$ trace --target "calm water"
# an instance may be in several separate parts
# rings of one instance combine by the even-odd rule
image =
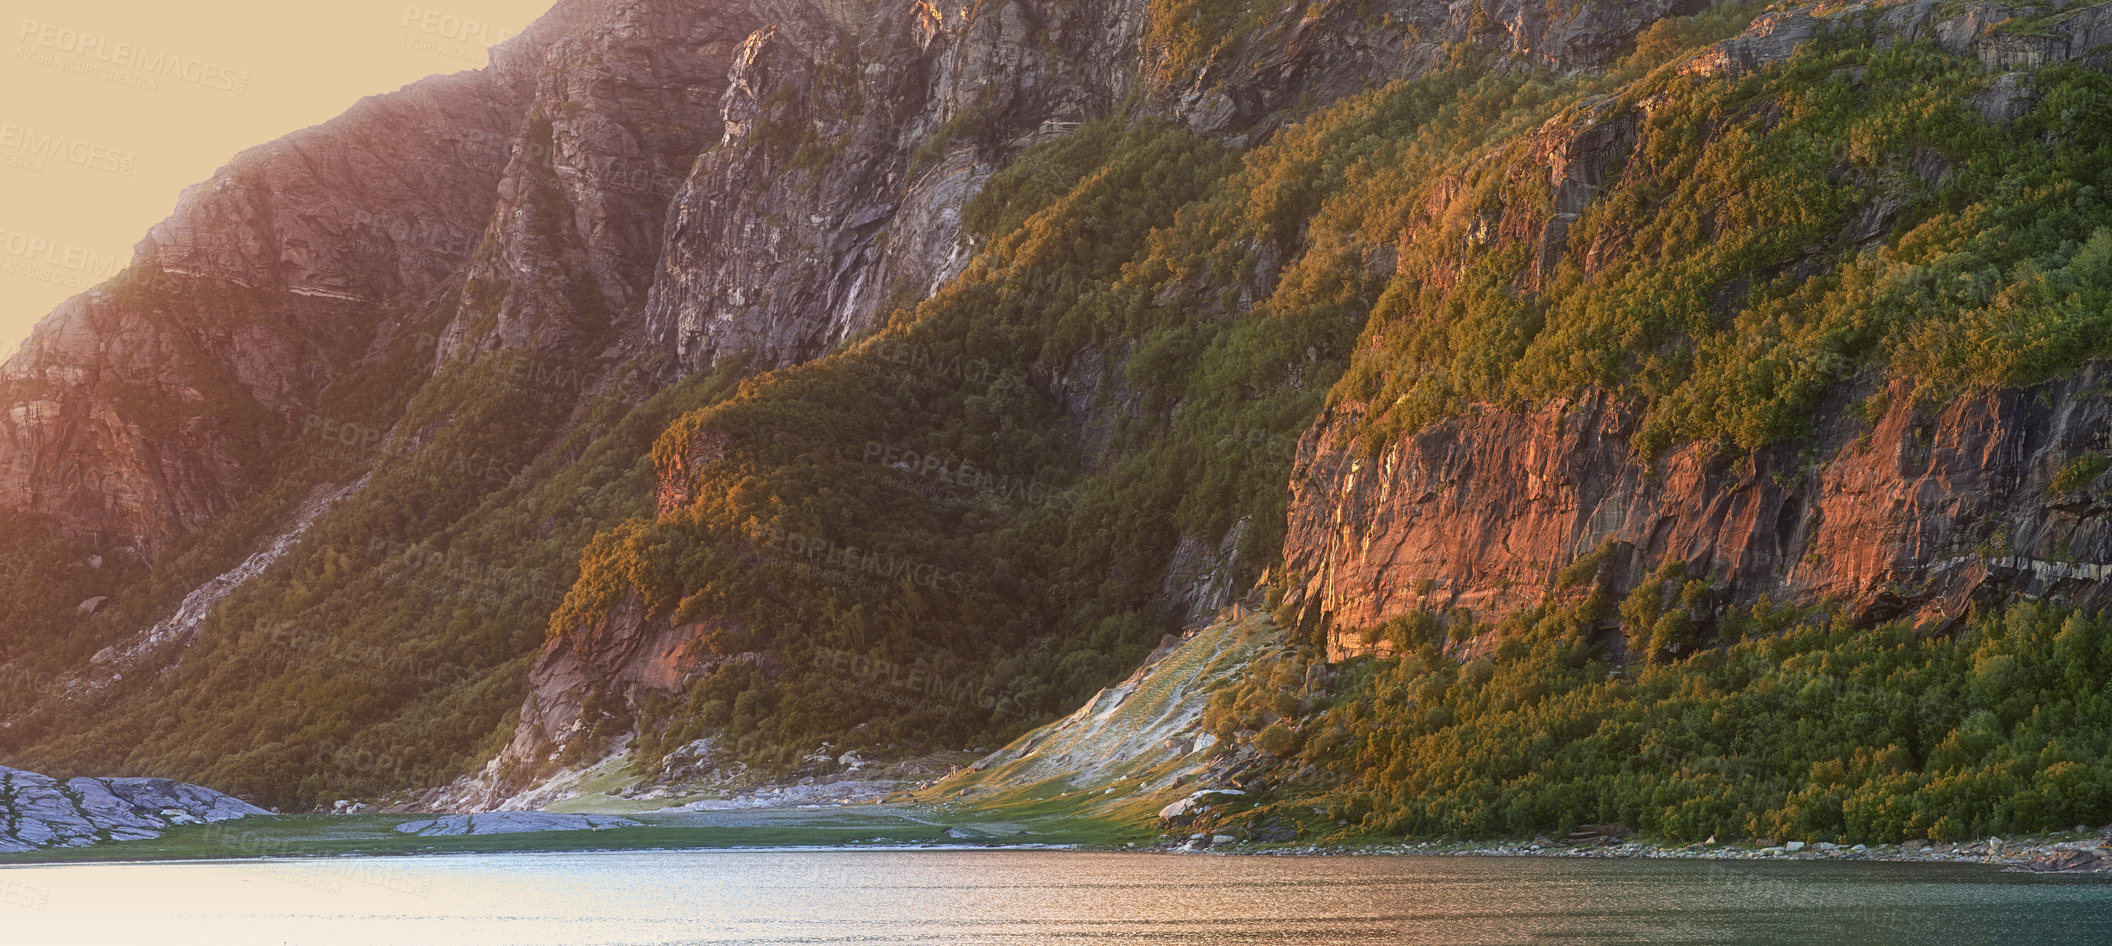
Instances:
[[[1875,864],[1594,861],[1509,858],[1278,858],[1084,854],[1063,852],[699,852],[351,858],[331,861],[44,867],[0,870],[0,943],[317,944],[809,944],[1497,944],[1501,943],[1856,944],[2112,943],[2112,881],[2012,875],[1974,868]]]

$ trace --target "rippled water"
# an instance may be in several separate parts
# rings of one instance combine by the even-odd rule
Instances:
[[[1847,944],[2112,943],[2112,881],[2006,874],[1983,868],[1928,865],[1406,857],[1190,857],[1034,851],[683,852],[474,855],[269,862],[39,867],[0,870],[0,943],[47,943],[547,944],[832,943],[891,944],[1500,944],[1509,943]]]

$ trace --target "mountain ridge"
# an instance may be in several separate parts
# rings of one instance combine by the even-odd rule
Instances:
[[[1761,595],[1844,606],[1864,626],[1915,617],[1944,634],[2022,594],[2094,605],[2099,475],[2081,476],[2103,418],[2084,303],[2029,296],[2064,348],[1994,331],[1984,351],[2022,353],[1996,371],[1916,335],[1919,313],[1810,340],[1799,311],[1828,312],[1835,285],[1951,265],[1932,251],[1962,210],[2040,186],[2010,212],[2076,228],[2028,260],[2079,300],[2098,298],[2095,203],[2000,163],[2060,148],[2040,177],[2098,167],[2082,100],[2105,63],[2103,5],[2061,12],[2034,34],[2009,34],[2003,8],[1890,4],[1477,6],[1152,4],[742,4],[710,12],[638,0],[561,6],[480,72],[440,77],[240,158],[148,238],[134,271],[61,307],[10,365],[0,494],[54,586],[11,614],[0,662],[42,682],[87,672],[95,695],[9,693],[0,749],[57,768],[174,770],[304,806],[349,794],[486,809],[631,746],[647,779],[718,764],[798,772],[816,741],[896,752],[1007,741],[1119,678],[1163,636],[1265,586],[1297,641],[1339,661],[1402,650],[1384,629],[1427,617],[1476,633],[1450,654],[1492,649],[1495,623],[1557,595],[1624,594],[1691,564],[1700,588],[1658,642],[1601,613],[1589,632],[1625,660],[1690,654]],[[119,675],[85,658],[166,617],[189,591],[286,534],[304,501],[362,482],[174,649],[142,649]],[[859,653],[1002,698],[910,704],[833,685],[816,653]],[[2024,297],[2040,278],[2010,260],[1943,313]],[[1740,318],[1782,345],[1779,376],[1737,376]],[[1905,132],[1842,92],[1851,75],[1920,112]],[[386,647],[449,672],[406,676],[373,656]],[[420,128],[372,150],[354,133],[367,122]],[[1774,207],[1737,201],[1739,187],[1804,186]],[[516,594],[515,572],[571,590],[559,601]],[[1910,494],[1911,536],[1869,500]],[[349,743],[386,762],[319,765]],[[345,638],[328,662],[287,643]],[[237,729],[231,752],[209,758],[203,740]]]

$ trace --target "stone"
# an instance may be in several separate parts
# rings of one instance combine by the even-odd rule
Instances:
[[[1971,99],[1972,104],[1990,124],[2007,125],[2028,114],[2037,101],[2037,92],[2029,77],[2018,73],[2006,73],[1994,78],[1985,90]]]
[[[1366,460],[1351,442],[1364,408],[1344,404],[1315,423],[1293,472],[1284,557],[1292,573],[1313,576],[1285,597],[1297,620],[1326,619],[1330,660],[1356,656],[1370,649],[1359,631],[1423,607],[1417,583],[1433,579],[1447,608],[1464,608],[1490,623],[1540,603],[1560,568],[1606,547],[1616,596],[1668,558],[1708,562],[1730,591],[1723,606],[1745,605],[1765,594],[1776,600],[1860,600],[1888,583],[1917,590],[1885,606],[1898,617],[1943,628],[1973,604],[2052,594],[2086,608],[2111,603],[2112,531],[2069,532],[2071,516],[2047,490],[2072,431],[2112,427],[2112,403],[2089,395],[2112,381],[2112,369],[2096,365],[2033,390],[1975,392],[1920,418],[1905,386],[1894,391],[1873,429],[1843,411],[1821,411],[1814,455],[1830,458],[1792,481],[1795,451],[1762,451],[1749,463],[1718,463],[1708,446],[1682,447],[1652,461],[1631,450],[1638,418],[1615,399],[1595,394],[1521,411],[1487,409],[1410,434]],[[2012,553],[1973,551],[1991,522],[2000,522]],[[1917,523],[1911,534],[1889,526],[1898,520]],[[1870,449],[1844,449],[1867,436]],[[1901,465],[1910,454],[1930,462]]]
[[[541,832],[563,832],[634,827],[642,827],[641,822],[613,815],[561,814],[542,812],[490,812],[492,813],[447,815],[425,820],[407,822],[397,825],[394,830],[401,833],[424,837],[473,836]]]
[[[2075,850],[2059,850],[2026,861],[2018,865],[2015,869],[2034,872],[2094,872],[2112,869],[2112,861],[2097,851]]]
[[[1806,846],[1806,842],[1800,841],[1790,841],[1783,845],[1783,849],[1791,853],[1795,853],[1804,850]]]
[[[228,821],[269,812],[232,797],[202,787],[163,779],[139,778],[76,778],[63,782],[35,773],[0,766],[0,852],[92,845],[105,836],[113,840],[153,839],[173,826]]]

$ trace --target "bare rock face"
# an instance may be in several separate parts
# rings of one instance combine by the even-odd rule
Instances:
[[[394,94],[366,99],[340,118],[244,153],[204,183],[187,189],[174,215],[142,240],[132,266],[110,283],[68,301],[46,319],[0,371],[0,393],[9,408],[0,421],[0,506],[49,515],[62,530],[150,560],[176,538],[197,529],[248,495],[272,469],[319,392],[341,372],[358,369],[370,345],[391,322],[440,298],[476,244],[517,115],[503,85],[483,73],[436,77]]]
[[[1741,74],[1784,59],[1802,45],[1844,29],[1868,29],[1880,48],[1929,40],[1948,53],[1976,58],[1989,69],[1999,71],[2073,61],[2099,69],[2112,62],[2112,10],[2096,4],[2027,28],[2012,28],[2023,19],[2046,11],[2023,5],[1943,3],[1938,0],[1882,0],[1872,3],[1841,4],[1823,1],[1776,8],[1760,15],[1746,32],[1712,47],[1681,66],[1681,73],[1695,75]]]
[[[641,822],[610,815],[553,814],[537,812],[506,812],[477,815],[450,815],[428,820],[408,822],[395,827],[396,832],[423,837],[477,836],[487,835],[562,831],[603,830],[642,826]]]
[[[967,261],[958,241],[959,210],[1004,159],[1028,144],[1104,113],[1125,93],[1133,76],[1121,53],[1136,47],[1138,22],[1125,3],[1035,4],[1010,0],[1001,4],[939,3],[903,7],[814,4],[783,10],[746,38],[731,67],[720,109],[724,139],[700,158],[667,219],[667,248],[648,306],[648,334],[687,371],[702,370],[735,353],[753,353],[758,368],[809,359],[872,324],[891,307],[920,299]]]
[[[1376,4],[1291,4],[1245,42],[1203,64],[1190,75],[1171,75],[1167,62],[1146,63],[1170,83],[1164,91],[1172,110],[1200,132],[1213,133],[1279,120],[1270,116],[1308,94],[1321,103],[1366,88],[1370,81],[1423,76],[1447,62],[1452,48],[1471,47],[1491,52],[1491,69],[1540,68],[1570,73],[1609,66],[1630,50],[1635,37],[1660,19],[1700,12],[1713,5],[1712,0],[1644,0],[1640,2],[1552,4],[1523,0],[1445,4],[1414,0],[1384,0]]]
[[[481,781],[448,803],[473,810],[494,809],[563,767],[575,743],[585,742],[570,761],[595,763],[609,747],[596,741],[595,725],[615,713],[618,729],[627,734],[631,724],[628,715],[650,695],[674,696],[697,675],[729,662],[761,659],[755,653],[724,654],[730,647],[710,646],[719,632],[740,629],[707,620],[678,625],[666,619],[649,620],[642,600],[634,596],[620,606],[563,635],[552,635],[529,675],[530,693],[524,702],[514,739],[489,768]]]
[[[1342,440],[1355,412],[1333,416],[1308,436],[1293,483],[1286,568],[1308,578],[1294,600],[1309,616],[1327,618],[1337,654],[1359,650],[1357,630],[1412,611],[1463,608],[1490,619],[1537,604],[1563,568],[1606,545],[1615,550],[1616,586],[1627,586],[1667,559],[1722,579],[1729,599],[1827,600],[1848,604],[1864,622],[1906,618],[1938,628],[1963,616],[1969,605],[2019,594],[2060,597],[2103,607],[2101,579],[2112,574],[2112,525],[2105,516],[2112,477],[2103,476],[2058,492],[2052,484],[2070,465],[2112,443],[2112,403],[2102,395],[2108,373],[2097,369],[2038,389],[1964,397],[1935,414],[1908,407],[1905,389],[1873,428],[1850,419],[1843,399],[1815,441],[1733,458],[1695,445],[1655,459],[1635,455],[1629,444],[1636,418],[1602,396],[1521,413],[1490,410],[1429,428],[1366,458]],[[1823,460],[1807,468],[1803,446]]]
[[[624,2],[610,5],[602,14],[550,43],[529,71],[534,90],[524,119],[505,136],[510,145],[495,207],[441,346],[441,358],[500,348],[533,348],[594,354],[615,345],[637,354],[645,348],[640,320],[659,257],[665,211],[700,150],[720,138],[713,116],[726,87],[729,64],[759,15],[742,4],[704,6],[664,2]]]
[[[433,77],[395,94],[364,99],[341,117],[245,152],[209,180],[186,189],[173,216],[153,228],[139,248],[136,266],[169,274],[213,277],[294,295],[370,304],[432,294],[466,262],[490,205],[494,176],[519,115],[517,106],[488,72]]]
[[[34,773],[0,766],[0,853],[83,846],[108,841],[151,839],[173,826],[227,821],[270,812],[227,795],[193,785],[161,779],[120,778],[116,779],[75,778],[64,782]]]

